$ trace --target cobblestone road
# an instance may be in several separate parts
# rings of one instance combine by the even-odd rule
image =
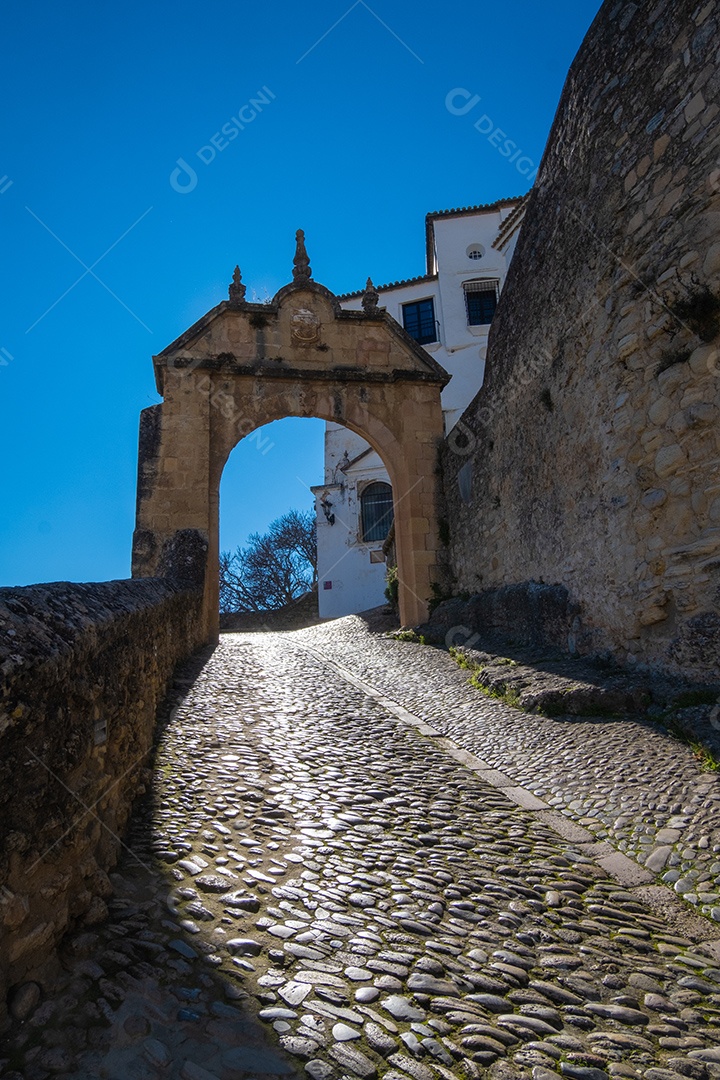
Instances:
[[[78,934],[67,944],[62,982],[13,1035],[1,1075],[43,1080],[50,1076],[244,1080],[308,1076],[313,1080],[432,1080],[453,1078],[606,1080],[609,1075],[664,1080],[720,1078],[720,948],[679,936],[642,901],[642,892],[616,882],[596,860],[596,844],[562,838],[543,818],[463,764],[449,743],[416,729],[307,649],[329,649],[328,628],[298,633],[227,635],[162,733],[156,764],[153,797],[136,817],[126,853],[113,879],[110,921]],[[355,625],[355,660],[369,678],[382,651],[395,658],[394,698],[415,710],[432,694],[433,725],[462,729],[462,674],[435,664],[431,650],[360,639]],[[351,661],[352,622],[336,626],[336,655]]]
[[[488,698],[468,683],[468,675],[443,651],[370,633],[365,622],[357,616],[303,631],[299,638],[386,694],[553,807],[590,829],[598,839],[608,839],[709,917],[720,922],[720,775],[703,770],[691,750],[653,723],[627,719],[560,717],[552,719],[528,714]]]

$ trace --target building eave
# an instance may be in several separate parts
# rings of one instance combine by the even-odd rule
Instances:
[[[506,247],[510,240],[521,227],[524,217],[529,197],[529,192],[515,207],[510,215],[502,222],[496,238],[492,245],[496,250],[501,251]]]
[[[384,284],[375,287],[380,294],[381,293],[408,286],[437,280],[437,274],[427,274]],[[341,302],[362,297],[364,290],[361,289],[354,292],[339,295],[337,299]]]

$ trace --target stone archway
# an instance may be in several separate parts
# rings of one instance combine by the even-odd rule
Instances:
[[[153,359],[158,390],[165,400],[141,413],[137,515],[133,549],[133,577],[156,576],[163,548],[180,530],[198,530],[208,541],[204,612],[208,640],[216,639],[218,631],[219,484],[225,462],[235,445],[257,428],[284,416],[315,417],[340,423],[362,436],[379,453],[390,475],[394,494],[400,616],[405,625],[424,620],[433,582],[437,580],[437,447],[443,431],[440,392],[450,377],[377,303],[378,297],[369,280],[362,311],[343,310],[330,290],[312,280],[302,231],[298,232],[292,282],[280,290],[269,304],[248,303],[237,267],[227,301],[220,303]]]

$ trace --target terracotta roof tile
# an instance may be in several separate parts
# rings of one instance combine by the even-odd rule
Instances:
[[[498,199],[488,204],[479,204],[466,207],[448,209],[429,212],[426,216],[426,220],[442,217],[452,216],[456,216],[498,209],[507,205],[521,203],[527,196],[525,195]]]
[[[433,274],[428,274],[375,286],[378,292],[380,292],[412,284],[437,280],[437,275]],[[362,289],[354,292],[338,295],[337,299],[341,301],[363,296],[364,290]]]

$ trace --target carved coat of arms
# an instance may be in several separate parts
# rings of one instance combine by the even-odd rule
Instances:
[[[292,313],[291,320],[291,338],[294,345],[309,346],[316,343],[320,340],[320,320],[316,314],[309,310],[300,308]]]

